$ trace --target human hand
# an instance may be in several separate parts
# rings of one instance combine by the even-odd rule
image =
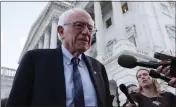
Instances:
[[[159,66],[156,70],[156,72],[161,73],[167,76],[171,77],[170,68],[170,66],[167,66],[163,68],[163,66],[161,66],[163,65]],[[170,61],[163,61],[159,62],[164,65],[165,64],[171,63],[170,62]]]
[[[130,102],[125,106],[128,107],[139,107],[139,105],[136,101],[135,104],[131,104]]]
[[[176,78],[173,77],[171,81],[169,81],[169,86],[171,86],[175,88],[176,88]]]

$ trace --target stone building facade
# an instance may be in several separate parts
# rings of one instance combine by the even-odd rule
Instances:
[[[95,22],[95,25],[98,31],[93,38],[92,47],[85,53],[88,55],[93,57],[97,59],[105,65],[107,72],[109,80],[115,81],[118,87],[122,83],[126,84],[133,83],[138,83],[135,77],[136,71],[139,67],[131,69],[124,68],[118,65],[117,60],[120,54],[124,54],[131,55],[135,57],[140,61],[158,61],[153,56],[154,52],[160,52],[175,56],[176,49],[175,42],[176,37],[175,34],[176,30],[175,21],[175,6],[174,2],[115,2],[111,1],[101,2],[75,2],[49,2],[45,8],[36,20],[32,26],[19,60],[19,63],[24,54],[28,51],[34,49],[53,49],[62,44],[56,29],[59,18],[62,12],[68,9],[75,7],[79,7],[83,8],[89,12]],[[164,82],[160,81],[163,89],[176,93],[174,89],[167,86]],[[119,89],[119,98],[121,102],[120,104],[123,104],[126,98]],[[117,106],[116,97],[113,104]],[[115,91],[111,88],[111,92]]]

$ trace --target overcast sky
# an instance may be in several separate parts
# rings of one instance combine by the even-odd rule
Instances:
[[[32,25],[47,4],[47,2],[2,2],[1,5],[1,66],[9,67],[10,68],[17,69],[18,65],[18,60],[22,50],[27,37],[30,29]]]

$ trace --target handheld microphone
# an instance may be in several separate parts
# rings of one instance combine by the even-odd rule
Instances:
[[[175,59],[176,61],[176,57],[164,54],[157,52],[154,53],[154,58],[156,58],[160,60],[174,60]]]
[[[154,57],[160,60],[164,60],[171,61],[170,63],[171,67],[170,70],[170,74],[174,77],[176,77],[176,57],[164,54],[156,52],[154,53]]]
[[[126,96],[130,103],[136,105],[135,103],[129,94],[127,88],[124,84],[120,84],[119,89],[120,87],[120,89]]]
[[[128,68],[133,68],[137,66],[148,67],[146,68],[151,68],[155,69],[161,65],[163,64],[161,64],[157,62],[150,62],[136,61],[138,60],[134,57],[129,55],[120,55],[118,59],[118,64],[123,67]],[[169,65],[170,64],[166,64],[164,65],[163,66]]]
[[[159,73],[153,70],[150,70],[149,75],[154,78],[158,78],[163,80],[168,83],[171,79],[172,78],[166,77],[166,76]]]

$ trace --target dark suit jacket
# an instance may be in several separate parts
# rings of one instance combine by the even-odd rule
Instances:
[[[12,88],[9,97],[7,104],[7,107],[18,106],[16,107],[23,106],[50,106],[48,107],[57,106],[66,106],[66,92],[65,81],[64,72],[63,57],[61,47],[60,47],[56,49],[40,49],[28,51],[24,56],[18,68],[14,79]],[[86,56],[83,54],[82,56],[84,61],[87,66],[90,76],[91,79],[96,91],[98,103],[99,106],[112,106],[112,101],[110,96],[109,85],[107,76],[105,68],[100,62],[93,58]],[[96,74],[94,72],[95,70]]]

